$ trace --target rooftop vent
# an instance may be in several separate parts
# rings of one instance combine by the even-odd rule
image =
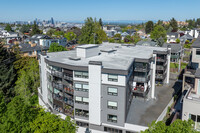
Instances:
[[[69,57],[70,61],[71,60],[77,61],[81,59],[80,57]]]
[[[117,50],[113,49],[103,49],[105,50],[101,50],[101,52],[110,53],[111,53]]]

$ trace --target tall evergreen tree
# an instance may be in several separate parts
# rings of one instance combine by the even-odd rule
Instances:
[[[16,76],[14,66],[13,68],[13,63],[15,60],[15,56],[12,52],[8,52],[6,48],[3,47],[3,45],[0,45],[0,93],[1,93],[6,97],[6,101],[7,100],[14,95],[14,84],[16,80]]]
[[[145,30],[146,34],[152,33],[151,32],[153,29],[154,25],[153,21],[148,21],[146,24]]]
[[[103,27],[103,23],[101,18],[99,19],[99,23],[101,27],[102,29]]]
[[[32,28],[31,35],[37,34],[41,34],[41,31],[40,31],[38,26],[34,20],[34,25],[33,23]]]
[[[172,28],[172,32],[177,32],[178,30],[178,26],[177,22],[173,17],[170,21],[170,25],[173,29]]]

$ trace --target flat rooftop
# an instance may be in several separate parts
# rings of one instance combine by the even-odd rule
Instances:
[[[91,61],[101,61],[104,68],[113,69],[124,70],[128,70],[135,58],[140,59],[150,59],[152,56],[154,50],[159,51],[167,51],[167,48],[158,47],[144,46],[136,46],[124,45],[113,43],[104,43],[100,45],[89,44],[85,45],[80,45],[76,47],[80,48],[84,48],[85,49],[95,47],[97,46],[99,53],[96,54],[96,56],[94,56],[86,58],[82,58],[79,60],[73,60],[70,58],[77,58],[76,54],[76,50],[66,51],[59,52],[47,53],[48,59],[50,61],[77,66],[88,66],[90,60]],[[103,54],[106,52],[110,51],[112,51],[111,52],[107,54]]]
[[[180,86],[182,85],[175,84],[175,82],[171,80],[169,85],[160,86],[156,86],[155,92],[156,94],[156,100],[151,100],[147,101],[142,98],[137,98],[139,97],[133,98],[133,99],[128,113],[126,123],[135,124],[137,125],[148,126],[152,121],[157,120],[160,115],[168,104],[172,98],[172,95],[175,89],[180,89]]]

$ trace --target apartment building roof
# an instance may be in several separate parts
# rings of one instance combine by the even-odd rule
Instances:
[[[194,43],[190,46],[196,48],[200,48],[200,37],[199,37],[193,42]]]
[[[182,48],[181,44],[169,43],[165,43],[164,42],[163,47],[168,48],[166,47],[171,46],[171,52],[174,53],[180,52],[182,49]]]
[[[47,53],[48,58],[45,59],[51,62],[69,65],[79,67],[87,67],[89,63],[89,61],[95,61],[102,62],[102,65],[104,69],[108,69],[125,70],[127,71],[132,64],[134,60],[140,59],[146,61],[146,62],[150,60],[152,56],[154,50],[159,51],[167,51],[167,48],[157,47],[138,46],[130,45],[126,45],[111,43],[103,43],[105,44],[98,45],[90,44],[77,46],[77,48],[80,48],[87,49],[96,47],[98,49],[98,53],[95,54],[96,51],[89,51],[92,53],[89,53],[96,56],[94,56],[86,58],[83,58],[77,57],[76,50],[66,51],[61,52]]]

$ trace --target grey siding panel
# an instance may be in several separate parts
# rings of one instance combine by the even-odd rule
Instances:
[[[102,110],[101,116],[102,118],[102,123],[104,123],[120,126],[124,126],[125,118],[125,87],[114,86],[108,85],[102,85],[102,106],[101,104]],[[118,88],[118,96],[112,96],[107,94],[107,88],[110,87],[114,87]],[[107,103],[108,101],[112,101],[117,102],[118,106],[117,110],[113,109],[111,109],[107,108]],[[107,120],[107,116],[108,114],[117,115],[117,123],[108,122]]]

